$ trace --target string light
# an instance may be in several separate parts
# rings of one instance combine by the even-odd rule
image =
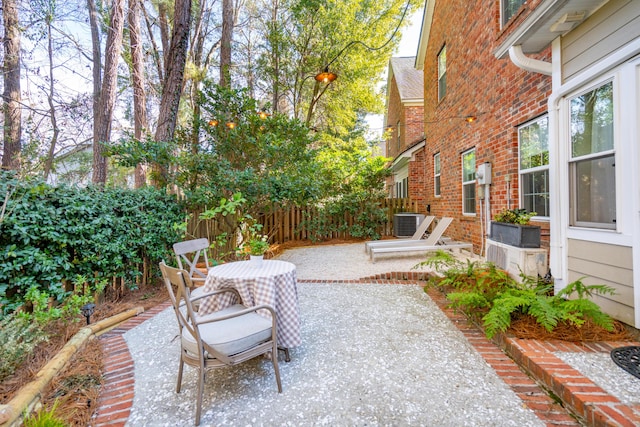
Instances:
[[[392,41],[399,29],[404,19],[410,5],[410,1],[408,0],[404,8],[401,18],[393,32],[387,41],[379,47],[371,47],[361,41],[352,41],[345,45],[333,59],[325,66],[323,71],[315,76],[315,80],[326,84],[330,83],[337,79],[338,75],[329,71],[329,66],[341,56],[347,49],[356,44],[360,44],[368,50],[371,51],[377,51],[384,48]]]
[[[422,121],[403,123],[399,123],[399,125],[404,126],[419,124],[431,124],[440,123],[446,120],[455,119],[462,119],[468,123],[472,123],[477,121],[479,115],[485,114],[485,112],[481,112],[476,115],[456,116],[452,116],[443,118],[438,120],[430,121]],[[387,131],[391,131],[396,127],[389,123],[386,128]]]

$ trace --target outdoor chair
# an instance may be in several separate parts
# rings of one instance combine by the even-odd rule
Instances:
[[[193,301],[225,292],[234,292],[239,299],[237,291],[232,288],[221,289],[192,298],[189,289],[190,279],[187,271],[170,267],[161,261],[160,267],[179,325],[181,345],[176,392],[180,393],[184,364],[198,368],[198,387],[196,408],[195,425],[199,425],[200,421],[205,375],[207,369],[236,365],[261,355],[269,355],[274,368],[278,390],[281,394],[282,388],[277,358],[276,314],[274,309],[267,305],[259,305],[248,308],[240,304],[236,304],[219,311],[201,317],[194,311]],[[271,320],[256,313],[260,310],[270,310]]]
[[[371,261],[375,262],[376,255],[384,253],[411,252],[416,252],[421,251],[426,252],[438,250],[457,249],[469,249],[473,247],[472,243],[456,242],[442,236],[452,222],[454,218],[444,217],[438,223],[427,239],[419,240],[412,240],[399,243],[401,244],[376,247],[372,247],[369,252]]]
[[[383,247],[390,246],[401,245],[407,242],[417,241],[422,240],[429,227],[434,220],[436,216],[426,216],[422,221],[417,228],[414,234],[410,238],[389,240],[381,240],[369,241],[365,242],[365,252],[370,253],[371,248],[376,247]]]
[[[207,272],[210,267],[207,253],[210,245],[207,238],[200,238],[176,243],[172,246],[177,259],[178,268],[181,269],[188,270],[189,276],[194,283],[201,286],[204,282],[206,278],[206,273],[197,268],[197,264],[203,259]]]

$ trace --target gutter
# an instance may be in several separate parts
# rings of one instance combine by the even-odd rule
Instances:
[[[509,48],[509,56],[512,62],[518,67],[527,71],[538,73],[550,76],[552,75],[552,63],[531,58],[527,56],[523,53],[521,45],[514,45]]]

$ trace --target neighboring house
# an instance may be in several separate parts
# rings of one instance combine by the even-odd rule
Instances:
[[[88,143],[82,143],[74,147],[71,147],[56,155],[54,162],[53,168],[48,177],[47,183],[54,186],[62,184],[72,185],[76,185],[84,187],[91,183],[91,179],[93,156],[92,142]]]
[[[393,173],[387,184],[390,197],[404,198],[409,197],[420,202],[423,207],[425,198],[424,186],[421,180],[424,161],[423,95],[423,74],[415,68],[415,57],[396,57],[390,59],[388,73],[385,121],[387,125],[387,137],[384,155],[393,159],[391,168]]]
[[[436,215],[456,216],[456,226],[449,231],[453,238],[472,241],[477,252],[485,244],[483,227],[493,214],[505,207],[522,207],[539,212],[538,223],[549,228],[549,264],[557,291],[578,278],[587,284],[603,283],[614,287],[617,295],[594,298],[613,317],[638,328],[640,323],[640,240],[640,68],[640,0],[510,0],[455,2],[427,0],[416,66],[424,69],[425,82],[426,184],[435,190],[429,200]],[[491,163],[491,185],[482,185],[476,178],[476,169],[485,162]],[[466,116],[478,117],[473,123],[463,121]],[[433,168],[439,163],[439,175]]]

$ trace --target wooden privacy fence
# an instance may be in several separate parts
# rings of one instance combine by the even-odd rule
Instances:
[[[332,217],[321,216],[318,209],[314,207],[293,207],[281,208],[274,205],[269,212],[261,214],[257,219],[263,226],[262,233],[270,237],[270,243],[283,243],[289,241],[304,240],[308,239],[325,240],[336,238],[351,238],[347,230],[340,230],[339,224],[346,224],[348,228],[354,224],[355,220],[352,215],[346,214],[341,218],[336,216]],[[418,212],[418,202],[407,198],[397,199],[387,199],[380,200],[380,205],[386,211],[387,217],[386,221],[377,231],[383,236],[393,235],[393,214],[405,212]],[[198,211],[193,213],[187,228],[189,234],[196,238],[205,237],[214,243],[216,236],[231,231],[227,225],[217,220],[200,220]],[[324,221],[320,230],[325,230],[322,235],[317,233],[318,227],[308,227],[309,223]],[[222,250],[234,250],[230,247]]]

